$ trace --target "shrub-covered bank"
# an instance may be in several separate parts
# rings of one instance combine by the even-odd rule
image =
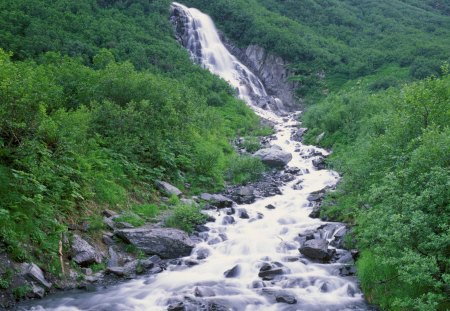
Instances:
[[[443,67],[444,75],[440,78],[432,77],[416,83],[379,93],[369,93],[363,84],[329,97],[310,109],[304,117],[304,125],[311,129],[306,136],[307,141],[315,143],[317,135],[324,133],[321,145],[334,150],[329,162],[334,168],[343,173],[343,178],[336,192],[330,194],[322,212],[324,216],[353,223],[357,246],[362,252],[358,265],[358,274],[367,298],[387,310],[448,310],[449,302],[450,201],[450,79],[447,66]]]

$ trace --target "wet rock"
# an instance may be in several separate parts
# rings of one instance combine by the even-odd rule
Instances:
[[[276,300],[278,303],[295,304],[297,303],[295,296],[289,294],[281,293],[282,294],[277,294],[276,299]]]
[[[42,287],[37,285],[32,282],[30,289],[30,291],[28,295],[26,295],[30,298],[35,298],[42,299],[45,295],[45,289]]]
[[[264,263],[261,267],[259,272],[258,275],[259,277],[266,281],[272,280],[277,276],[284,274],[285,272],[283,268],[282,264],[276,263],[268,264],[270,263]]]
[[[292,186],[293,189],[296,190],[302,190],[303,188],[303,180],[301,180],[299,181]]]
[[[236,210],[232,207],[224,209],[225,213],[228,215],[232,215],[236,214]]]
[[[354,260],[357,260],[359,256],[360,253],[359,250],[355,249],[351,249],[353,250],[350,250],[352,256]]]
[[[224,272],[224,276],[227,278],[235,278],[235,277],[239,276],[240,272],[240,267],[238,264],[231,269]]]
[[[204,193],[200,195],[200,199],[201,199],[218,208],[222,208],[231,207],[233,206],[233,201],[230,199],[222,195],[218,194],[212,194]]]
[[[260,158],[262,162],[272,167],[283,167],[289,163],[292,159],[292,155],[289,153],[279,149],[274,146],[273,146],[269,148],[262,149],[253,154],[255,155],[253,156]]]
[[[79,236],[74,234],[72,241],[71,250],[72,260],[76,263],[81,266],[88,266],[94,263],[101,263],[103,257],[101,253],[97,252],[90,244]]]
[[[162,181],[156,181],[156,185],[158,189],[159,190],[164,194],[170,196],[174,195],[176,196],[180,196],[182,193],[178,188],[166,182]]]
[[[356,293],[356,289],[353,286],[349,285],[348,286],[347,291],[347,295],[351,297],[354,297]]]
[[[309,215],[309,217],[315,219],[320,218],[321,208],[321,206],[319,205],[314,207],[313,208],[313,209]]]
[[[263,294],[267,296],[271,297],[278,303],[295,304],[298,302],[297,301],[294,295],[292,295],[285,291],[281,290],[277,290],[270,288],[263,288],[261,292]]]
[[[321,170],[325,169],[326,167],[325,159],[323,157],[319,157],[319,158],[313,160],[312,163],[313,165],[316,169]]]
[[[215,237],[208,241],[208,245],[213,245],[218,244],[222,242],[222,239],[219,237]]]
[[[276,208],[274,205],[270,204],[264,207],[270,210],[272,210]]]
[[[177,302],[179,303],[175,303],[168,306],[167,311],[184,311],[186,310],[185,305],[183,302]]]
[[[313,192],[307,197],[308,202],[309,201],[312,202],[316,202],[320,201],[324,198],[325,194],[325,190],[321,190]]]
[[[302,247],[301,246],[299,250],[301,254],[312,259],[317,259],[324,260],[329,258],[328,247],[328,241],[323,239],[313,239],[305,242]]]
[[[113,274],[119,277],[124,277],[126,274],[126,269],[123,267],[119,267],[113,266],[115,267],[108,267],[106,270],[107,273]]]
[[[228,215],[224,217],[222,223],[224,225],[234,224],[235,222],[235,220],[233,216]]]
[[[245,209],[239,209],[238,212],[238,217],[242,219],[249,219],[250,217],[248,213]]]
[[[200,286],[196,287],[194,291],[194,295],[197,297],[212,297],[216,296],[213,290],[209,288],[205,287],[198,287]]]
[[[133,245],[147,254],[152,255],[157,255],[163,258],[177,258],[190,255],[191,252],[194,246],[193,242],[186,233],[180,230],[171,228],[153,228],[149,226],[146,226],[134,229],[121,229],[116,231],[116,234],[126,242]]]
[[[109,255],[109,259],[107,265],[109,267],[115,267],[119,266],[119,262],[120,258],[118,253],[117,252],[114,248],[115,247],[109,247],[108,251]]]
[[[303,139],[304,134],[306,133],[308,129],[306,128],[300,128],[292,134],[291,139],[298,142],[301,142]]]
[[[239,204],[250,204],[256,201],[255,191],[254,187],[250,186],[245,186],[239,188],[234,192],[232,196],[235,201]]]
[[[198,232],[207,232],[211,229],[210,228],[204,225],[197,225],[195,229]]]
[[[301,173],[301,169],[297,167],[290,167],[285,170],[285,173],[295,175],[297,175]]]
[[[353,265],[347,265],[349,266],[344,266],[339,268],[339,273],[340,275],[345,277],[348,276],[352,276],[356,275],[356,267]]]
[[[283,175],[282,175],[280,179],[281,179],[281,181],[286,183],[289,182],[293,181],[295,178],[295,176],[290,174],[285,174]]]
[[[50,283],[45,279],[43,271],[35,264],[33,263],[23,263],[21,266],[21,273],[28,279],[35,282],[43,287],[47,289],[51,288],[52,284]]]

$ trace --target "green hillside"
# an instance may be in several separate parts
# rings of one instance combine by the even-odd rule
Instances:
[[[1,0],[0,5],[0,250],[18,262],[33,261],[56,275],[59,271],[58,243],[70,224],[89,223],[94,232],[98,227],[100,211],[105,208],[125,211],[150,206],[157,210],[161,199],[154,182],[159,179],[170,181],[189,194],[222,189],[225,183],[243,183],[256,178],[265,170],[260,161],[237,155],[230,142],[237,136],[253,137],[270,133],[224,81],[193,64],[188,54],[175,39],[169,19],[170,0]],[[328,164],[344,175],[337,191],[328,196],[321,216],[355,225],[348,245],[362,250],[358,268],[361,284],[368,300],[379,305],[384,310],[449,310],[450,196],[450,78],[446,62],[450,61],[450,2],[446,0],[213,0],[186,0],[184,4],[195,7],[211,15],[223,33],[241,47],[256,44],[287,60],[299,86],[297,93],[308,105],[302,120],[307,127],[306,142],[334,150]],[[0,288],[8,288],[9,282],[1,275]]]

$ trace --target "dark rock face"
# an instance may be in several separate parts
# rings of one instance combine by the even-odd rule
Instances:
[[[228,215],[224,217],[222,223],[224,225],[234,224],[235,222],[235,220],[233,216],[230,216]]]
[[[162,181],[156,181],[156,185],[159,190],[164,194],[170,196],[174,195],[176,196],[180,196],[182,193],[179,189],[172,185],[166,182]]]
[[[231,207],[233,206],[233,201],[230,199],[222,195],[218,194],[212,194],[204,193],[200,195],[200,199],[201,199],[208,202],[209,204],[218,208],[222,208]]]
[[[272,210],[276,208],[274,205],[270,204],[264,207],[268,208],[266,209]]]
[[[239,276],[240,272],[240,267],[241,266],[237,265],[230,269],[224,272],[224,276],[227,278],[234,278],[238,276]]]
[[[135,246],[139,249],[150,255],[157,255],[163,258],[170,259],[182,257],[190,255],[191,252],[194,246],[193,242],[186,233],[180,230],[171,228],[157,228],[147,227],[143,227],[134,229],[125,229],[117,230],[116,234],[126,242]]]
[[[256,198],[255,193],[254,194],[255,190],[252,186],[246,186],[238,188],[233,194],[232,197],[238,204],[250,204],[254,202],[255,202]]]
[[[238,214],[239,218],[244,219],[249,219],[250,217],[247,211],[248,210],[243,209],[239,209],[238,212]]]
[[[319,170],[321,170],[326,169],[326,165],[325,160],[323,157],[319,157],[319,158],[313,160],[312,163],[315,168]]]
[[[301,254],[305,255],[305,256],[310,258],[313,259],[325,260],[329,258],[328,247],[328,241],[323,239],[313,239],[305,242],[299,250]]]
[[[269,148],[262,149],[253,154],[255,155],[253,156],[260,158],[262,162],[272,167],[283,167],[287,165],[292,159],[292,155],[289,153],[279,149],[274,146],[273,146]]]
[[[101,263],[103,256],[98,252],[86,241],[79,236],[74,234],[71,247],[72,259],[75,263],[81,266],[87,266],[94,263]]]
[[[297,130],[292,134],[291,139],[295,141],[301,142],[303,139],[304,134],[306,133],[308,129],[306,128],[301,128]]]
[[[295,296],[286,291],[273,289],[271,288],[263,288],[261,291],[262,294],[269,297],[273,299],[278,303],[295,304],[297,303],[297,300]]]

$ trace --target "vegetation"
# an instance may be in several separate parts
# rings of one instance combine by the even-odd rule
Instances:
[[[314,141],[317,133],[326,133],[320,144],[335,149],[329,162],[338,170],[343,172],[344,178],[337,191],[330,195],[323,213],[333,218],[354,223],[357,245],[363,252],[358,262],[359,274],[362,286],[368,298],[388,310],[446,310],[450,303],[448,299],[450,222],[450,105],[450,77],[447,64],[442,78],[432,77],[397,89],[371,94],[361,85],[329,97],[309,110],[304,119],[305,125],[313,129],[306,135],[307,141]]]
[[[186,4],[202,9],[210,14],[224,33],[244,48],[250,44],[259,45],[290,62],[291,69],[295,76],[291,79],[301,82],[297,95],[308,98],[310,103],[332,90],[337,90],[349,80],[373,74],[389,65],[396,65],[409,70],[408,79],[421,79],[433,74],[438,75],[441,62],[450,60],[450,18],[448,14],[450,5],[445,1],[395,0],[397,1],[379,0],[356,1],[352,0],[309,0],[305,1],[279,0],[218,0],[214,1],[202,0],[188,0]]]
[[[59,271],[58,243],[68,224],[88,219],[91,228],[102,229],[97,216],[104,207],[129,211],[123,220],[138,225],[153,217],[156,211],[150,203],[156,200],[155,179],[164,179],[180,186],[188,183],[187,194],[222,189],[230,160],[236,156],[230,142],[237,135],[251,136],[262,130],[258,119],[246,105],[235,98],[235,92],[227,83],[192,63],[187,52],[176,42],[168,17],[169,1],[135,1],[131,4],[125,1],[50,1],[46,0],[8,1],[0,2],[0,118],[0,243],[13,258],[18,261],[33,260],[56,275]]]
[[[165,222],[166,226],[180,229],[185,231],[189,233],[192,233],[197,225],[205,224],[207,217],[205,214],[201,213],[199,207],[184,204],[180,204],[175,206],[172,214],[167,218]]]

